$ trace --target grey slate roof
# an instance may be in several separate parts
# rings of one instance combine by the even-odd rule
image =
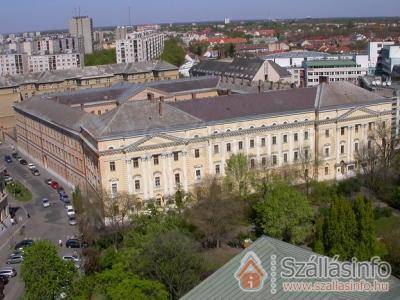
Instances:
[[[318,97],[316,101],[315,107],[319,109],[328,109],[333,107],[344,106],[352,106],[380,101],[391,101],[390,98],[386,98],[362,88],[355,85],[349,82],[344,81],[342,82],[337,82],[329,84],[323,84],[319,86]]]
[[[275,53],[264,56],[263,57],[263,58],[268,60],[272,59],[281,58],[295,58],[314,57],[325,57],[329,56],[329,54],[321,52],[313,51],[289,51],[287,52]]]
[[[305,300],[312,299],[340,299],[344,300],[357,299],[400,299],[400,283],[399,279],[392,277],[388,279],[382,279],[382,281],[389,281],[390,288],[389,292],[376,293],[356,292],[285,292],[281,284],[285,281],[280,275],[282,269],[280,265],[281,260],[286,257],[292,257],[299,261],[308,261],[310,257],[317,254],[309,250],[268,237],[264,236],[255,241],[249,248],[244,250],[211,275],[181,298],[182,300],[215,299],[243,300],[252,299],[297,299]],[[241,260],[249,251],[254,251],[261,261],[264,269],[267,273],[267,277],[264,286],[260,291],[250,292],[246,292],[240,289],[238,282],[234,276],[235,273],[240,266]],[[271,255],[276,255],[276,294],[271,294]],[[308,281],[316,282],[315,278]],[[323,281],[321,278],[317,281]]]
[[[272,91],[265,93],[234,95],[229,95],[198,100],[193,100],[170,103],[168,104],[207,122],[239,118],[257,115],[277,114],[287,112],[291,112],[313,110],[317,88],[312,86],[311,88],[296,89]]]
[[[280,77],[291,77],[291,73],[285,68],[282,67],[273,61],[271,60],[272,61],[268,61],[270,65],[276,72]]]
[[[100,77],[109,77],[120,74],[125,74],[127,75],[132,74],[145,73],[154,71],[156,72],[170,70],[178,70],[177,67],[164,61],[158,60],[160,61],[150,61],[130,63],[114,64],[94,66],[88,66],[88,67],[65,70],[44,71],[44,72],[31,74],[0,77],[0,88],[10,87],[28,83],[45,84],[43,83],[60,82],[69,79],[86,79]]]
[[[161,91],[168,93],[176,93],[188,91],[194,91],[212,89],[216,89],[218,86],[220,80],[219,77],[209,76],[210,77],[189,78],[170,81],[163,81],[151,83],[146,85],[148,86]]]
[[[258,58],[234,58],[233,62],[226,62],[214,60],[206,60],[194,66],[190,69],[190,73],[194,76],[201,76],[206,74],[213,75],[234,77],[252,80],[256,74],[262,66],[265,60]]]

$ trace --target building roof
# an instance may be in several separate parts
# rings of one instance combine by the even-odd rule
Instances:
[[[381,281],[389,282],[389,292],[380,292],[370,293],[364,292],[335,292],[331,291],[327,292],[284,292],[282,283],[287,282],[305,281],[307,282],[328,281],[320,278],[294,279],[284,279],[280,275],[284,270],[281,265],[282,258],[292,258],[299,262],[309,261],[314,256],[317,258],[322,256],[311,251],[270,237],[263,236],[256,241],[249,247],[241,252],[181,298],[182,300],[213,299],[229,299],[233,300],[262,299],[341,299],[396,299],[400,298],[400,283],[399,279],[392,277],[385,279],[382,278]],[[238,270],[241,266],[241,262],[244,257],[251,254],[252,250],[261,261],[262,267],[266,271],[267,275],[264,286],[258,291],[246,292],[241,289],[235,275]],[[276,293],[273,294],[271,288],[271,275],[272,255],[275,255],[276,277]],[[339,278],[340,281],[348,281],[349,279]],[[361,278],[367,278],[364,274]]]
[[[323,59],[325,60],[308,60],[303,62],[306,67],[311,68],[315,68],[334,67],[356,67],[357,63],[353,60],[332,59],[328,60],[329,59]]]
[[[87,104],[97,102],[102,102],[117,101],[122,102],[148,88],[151,88],[169,94],[189,93],[193,92],[209,90],[216,90],[220,81],[219,77],[212,76],[208,77],[189,78],[138,84],[124,82],[119,82],[110,87],[106,87],[80,90],[76,91],[71,91],[48,95],[47,98],[63,104],[70,105]]]
[[[265,60],[258,58],[234,58],[232,62],[221,61],[213,60],[205,60],[194,66],[189,70],[193,75],[204,74],[242,78],[252,80],[257,73],[264,64]]]
[[[269,64],[275,71],[280,77],[291,77],[291,73],[285,68],[282,67],[273,61],[268,61]]]
[[[315,86],[310,88],[297,89],[270,91],[272,92],[253,94],[229,95],[198,100],[193,100],[170,103],[169,105],[173,106],[206,122],[212,122],[258,115],[278,114],[280,113],[313,110],[317,89]]]
[[[0,77],[0,88],[11,87],[29,83],[42,84],[56,82],[61,82],[68,79],[82,79],[80,80],[102,77],[109,77],[121,74],[125,75],[142,73],[166,71],[169,70],[178,70],[177,67],[164,61],[158,60],[160,61],[149,61],[130,63],[114,64],[94,66],[64,70],[44,71],[44,72],[21,75],[17,75],[4,77]]]
[[[264,56],[263,57],[263,58],[268,60],[272,59],[281,58],[296,58],[315,57],[326,57],[327,55],[326,53],[313,51],[288,51],[290,52],[285,52],[275,53]]]

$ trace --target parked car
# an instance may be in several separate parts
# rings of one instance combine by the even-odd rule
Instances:
[[[40,173],[38,169],[31,169],[32,174],[35,176],[40,176]]]
[[[4,169],[2,172],[2,175],[5,176],[10,176],[10,175],[7,170],[8,169]]]
[[[22,159],[18,161],[21,163],[19,164],[23,165],[27,165],[29,163],[24,159]]]
[[[73,238],[66,240],[66,247],[69,248],[87,248],[88,246],[89,245],[85,242],[82,242],[77,239]]]
[[[58,193],[60,197],[60,199],[64,197],[68,197],[67,193],[63,190],[59,190],[61,191],[58,191]]]
[[[27,240],[23,240],[15,245],[15,250],[22,250],[26,247],[28,247],[34,244],[34,241],[30,239],[25,239]]]
[[[7,276],[1,275],[0,276],[0,281],[4,286],[7,285],[9,281]]]
[[[56,188],[57,190],[59,186],[58,182],[57,182],[53,180],[50,185],[52,188],[56,190]]]
[[[13,158],[17,158],[18,154],[17,152],[13,152],[12,155]]]
[[[66,255],[61,258],[65,261],[71,261],[76,263],[80,263],[81,261],[82,260],[78,257],[71,255]]]
[[[7,183],[13,181],[13,177],[11,176],[5,176],[4,178],[4,182]]]
[[[69,205],[65,208],[67,209],[67,213],[68,217],[75,216],[75,212],[73,207],[71,206],[73,205]]]
[[[5,155],[4,158],[5,162],[10,163],[12,162],[12,159],[10,155]]]
[[[29,164],[27,165],[29,169],[32,169],[30,170],[35,169],[36,169],[36,166],[33,164],[31,163],[27,163]]]
[[[71,216],[69,216],[68,221],[69,225],[73,226],[77,225],[76,217],[73,215]]]
[[[66,194],[64,188],[61,186],[59,186],[57,190],[57,191],[61,197],[62,193]]]
[[[0,276],[6,276],[7,278],[11,278],[16,276],[17,274],[16,270],[13,268],[4,268],[0,270]]]
[[[69,198],[68,197],[67,195],[66,197],[64,197],[61,199],[59,200],[63,201],[64,205],[65,208],[70,205],[71,205],[71,202]]]
[[[8,264],[17,264],[22,262],[23,260],[23,256],[20,254],[11,254],[6,262]]]
[[[42,200],[42,204],[44,208],[46,208],[50,206],[50,203],[48,199],[47,198],[43,198]]]
[[[22,157],[19,155],[17,155],[16,158],[18,161],[22,160]]]
[[[54,181],[51,179],[46,179],[45,182],[47,185],[52,185],[50,184]]]

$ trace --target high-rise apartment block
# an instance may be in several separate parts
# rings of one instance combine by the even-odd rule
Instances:
[[[162,33],[155,31],[145,31],[141,32],[135,32],[127,34],[125,39],[117,40],[116,43],[116,49],[117,63],[127,63],[153,60],[157,58],[162,54],[164,47],[164,36]]]
[[[69,27],[69,33],[73,36],[78,37],[82,37],[83,39],[84,49],[84,53],[87,54],[93,53],[93,23],[92,19],[87,16],[78,16],[71,19],[70,18]]]

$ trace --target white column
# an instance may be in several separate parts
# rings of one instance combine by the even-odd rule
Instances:
[[[255,140],[256,152],[256,159],[259,164],[261,162],[260,155],[260,148],[262,147],[261,144],[261,140],[259,136],[256,136]]]
[[[277,147],[278,151],[277,156],[277,165],[280,166],[282,162],[282,150],[283,138],[283,134],[281,133],[280,132],[277,136]],[[289,157],[288,159],[290,160],[293,159]]]
[[[127,186],[127,191],[129,194],[133,194],[134,192],[134,185],[132,175],[132,169],[133,165],[132,163],[132,159],[126,159],[126,165],[127,173],[126,171],[127,177],[127,182],[128,188]]]
[[[183,151],[182,153],[183,159],[182,158],[183,166],[182,164],[183,178],[183,188],[187,193],[188,189],[187,166],[187,161],[186,154],[187,156],[187,151]]]
[[[267,150],[267,157],[268,155],[267,159],[269,160],[271,159],[272,149],[272,136],[273,135],[269,134],[267,136],[266,134]]]
[[[290,133],[287,134],[288,138],[288,154],[289,160],[292,156],[293,150],[293,135]],[[299,154],[300,156],[300,153]]]
[[[352,126],[348,126],[348,137],[347,142],[348,140],[348,145],[347,150],[348,148],[347,158],[347,162],[350,162],[352,159],[352,151],[353,153],[352,148]]]
[[[249,156],[249,140],[248,136],[245,136],[244,140],[244,144],[246,156]]]
[[[146,159],[146,170],[148,177],[147,175],[148,185],[148,196],[149,198],[153,198],[153,190],[154,184],[153,179],[152,162],[152,156],[147,156]]]
[[[336,163],[339,164],[340,160],[339,161],[340,147],[340,135],[341,133],[340,128],[336,128]]]
[[[221,142],[220,147],[220,151],[221,159],[220,170],[221,174],[225,175],[225,168],[227,152],[226,151],[226,146],[225,142],[223,145]]]
[[[148,191],[148,184],[147,179],[148,175],[147,173],[145,163],[146,165],[146,157],[142,157],[141,156],[139,164],[140,163],[141,182],[143,191],[144,199],[148,199],[149,198]]]
[[[162,155],[161,153],[162,165],[163,175],[163,179],[164,195],[167,196],[170,194],[169,191],[168,177],[172,176],[171,175],[167,175],[167,168],[166,163],[167,155],[168,154],[164,153]]]
[[[168,188],[170,194],[171,194],[175,192],[174,174],[173,173],[172,166],[172,162],[171,162],[173,155],[173,153],[168,153],[167,156],[167,170]]]
[[[212,175],[213,174],[212,165],[213,165],[212,160],[213,150],[213,146],[211,142],[211,140],[209,140],[208,143],[208,169],[209,175]]]

